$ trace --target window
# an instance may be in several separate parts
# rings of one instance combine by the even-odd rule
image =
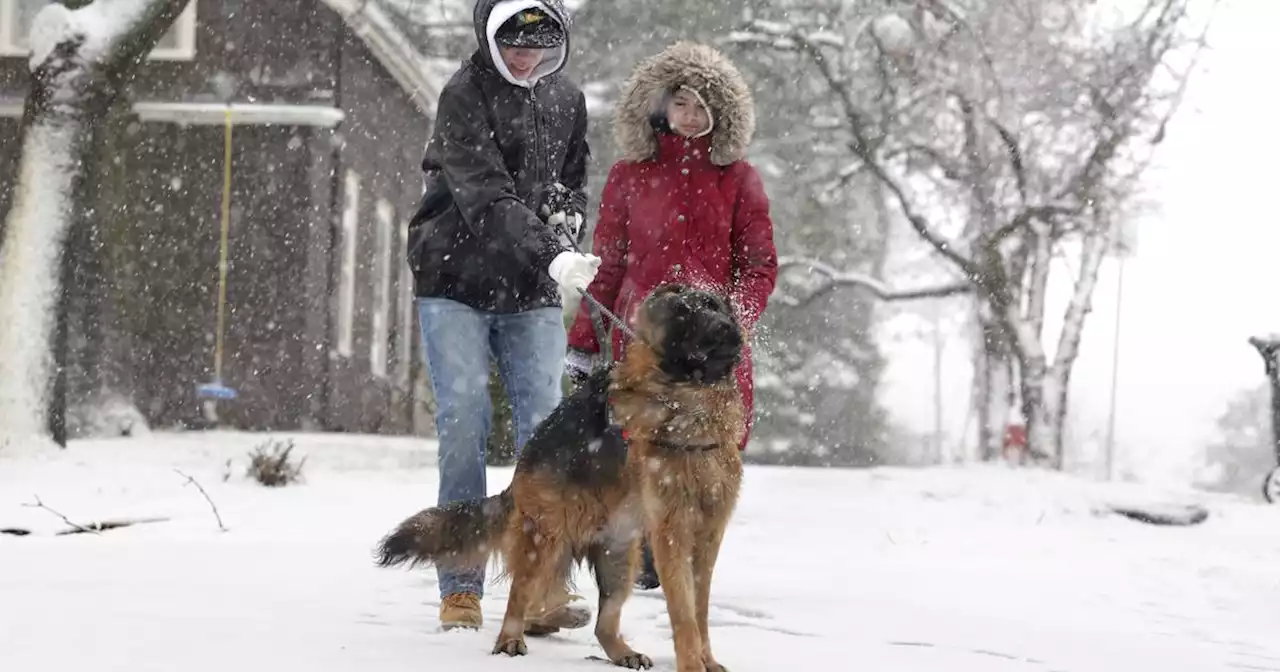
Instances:
[[[376,231],[376,252],[374,280],[374,309],[372,317],[372,335],[370,345],[370,367],[373,375],[379,377],[387,377],[392,296],[391,292],[392,270],[392,250],[395,228],[395,210],[387,200],[380,198],[376,205],[377,226]]]
[[[360,175],[348,169],[344,176],[344,188],[341,221],[341,259],[338,292],[338,323],[336,348],[339,355],[349,357],[353,354],[355,289],[359,227],[359,203],[361,186]]]
[[[30,49],[28,38],[30,26],[37,13],[54,0],[0,0],[0,56],[26,56]],[[192,0],[162,37],[149,57],[154,60],[193,60],[195,55],[197,0]]]
[[[408,248],[408,221],[398,227],[400,243],[398,258],[399,276],[398,288],[400,299],[400,325],[397,343],[398,375],[400,383],[407,388],[410,378],[413,339],[418,337],[415,322],[415,291],[414,278],[405,252]]]

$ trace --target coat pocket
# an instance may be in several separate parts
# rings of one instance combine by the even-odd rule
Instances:
[[[415,273],[420,271],[427,255],[430,239],[436,228],[437,221],[454,207],[452,196],[443,175],[437,172],[426,175],[426,188],[417,210],[409,224],[407,257],[411,268]]]

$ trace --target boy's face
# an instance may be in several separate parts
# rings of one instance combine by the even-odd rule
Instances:
[[[667,108],[667,117],[669,125],[676,133],[685,137],[693,137],[706,130],[710,123],[707,111],[693,94],[684,90],[679,90],[670,98]]]
[[[549,50],[536,48],[499,46],[499,50],[502,58],[512,76],[522,80],[531,76],[534,70],[544,59]]]

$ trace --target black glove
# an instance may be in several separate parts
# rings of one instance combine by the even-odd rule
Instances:
[[[565,370],[574,387],[578,387],[588,380],[598,362],[598,356],[571,347],[566,353],[565,364]]]
[[[574,192],[560,183],[556,182],[544,188],[538,213],[539,217],[564,238],[568,248],[575,248],[582,243],[585,232],[583,225],[585,221],[584,213],[576,204]]]

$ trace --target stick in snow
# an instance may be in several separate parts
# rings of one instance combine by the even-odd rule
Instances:
[[[196,487],[210,506],[219,526],[220,531],[224,532],[228,531],[223,522],[217,507],[205,490],[193,477],[176,468],[175,467],[174,472],[188,480],[184,485],[190,484]]]
[[[162,517],[154,517],[150,518],[126,519],[105,520],[98,522],[89,523],[82,528],[76,527],[66,529],[55,533],[55,536],[64,536],[85,533],[97,533],[103,531],[124,528],[139,524],[162,522],[167,522],[170,518]]]
[[[67,524],[79,532],[85,532],[99,535],[98,531],[82,526],[72,521],[64,515],[52,509],[44,504],[37,495],[33,495],[35,502],[31,504],[22,504],[27,508],[38,508],[46,510],[62,519]]]

